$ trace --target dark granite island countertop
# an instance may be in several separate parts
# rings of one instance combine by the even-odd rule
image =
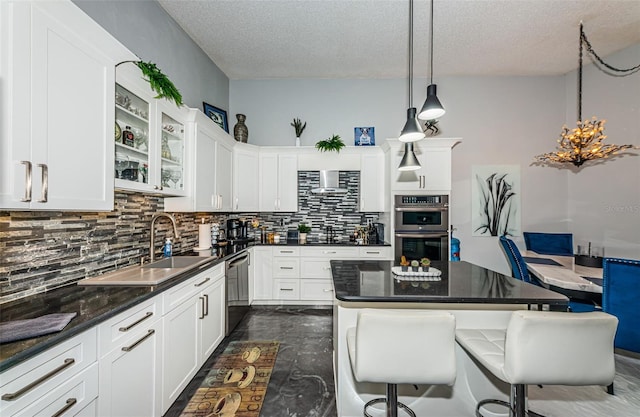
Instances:
[[[347,302],[433,303],[528,304],[546,304],[561,309],[568,305],[568,299],[563,295],[510,277],[467,262],[432,262],[431,266],[443,271],[439,280],[411,281],[392,273],[391,268],[395,264],[391,261],[341,260],[331,260],[331,266],[336,300]]]

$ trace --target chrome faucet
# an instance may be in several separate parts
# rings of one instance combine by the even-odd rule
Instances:
[[[168,213],[161,212],[153,215],[151,221],[150,226],[151,230],[150,235],[150,262],[153,262],[155,258],[154,248],[155,246],[155,224],[158,218],[163,217],[168,218],[171,222],[173,226],[174,238],[178,238],[180,237],[177,229],[177,225],[174,216]]]

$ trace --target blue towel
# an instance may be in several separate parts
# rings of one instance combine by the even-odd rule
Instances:
[[[18,320],[0,323],[0,343],[7,343],[36,337],[61,331],[77,314],[75,311],[74,313],[62,313],[45,315],[32,319]]]
[[[600,278],[583,276],[581,277],[597,285],[602,286],[603,286],[603,278]]]
[[[562,266],[561,264],[552,259],[546,258],[527,257],[523,257],[526,263],[538,264],[549,265],[558,266]]]

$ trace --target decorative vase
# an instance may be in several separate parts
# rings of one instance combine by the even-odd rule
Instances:
[[[244,114],[235,114],[238,121],[234,127],[234,136],[236,140],[240,142],[247,143],[248,139],[248,129],[245,123],[246,117]]]
[[[300,137],[296,137],[295,141],[295,145],[296,147],[300,147],[301,143],[300,141]]]
[[[307,237],[307,233],[304,233],[300,232],[299,235],[299,243],[302,244],[306,244]]]

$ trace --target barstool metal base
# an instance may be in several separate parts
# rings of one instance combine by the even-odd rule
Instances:
[[[387,398],[377,398],[372,400],[371,400],[365,404],[364,409],[364,417],[374,417],[367,412],[367,408],[373,405],[380,403],[387,403]],[[403,409],[408,415],[412,417],[416,417],[416,415],[411,408],[400,402],[397,402],[398,409]],[[391,415],[395,416],[393,417],[397,416],[397,408],[396,413]]]
[[[509,409],[509,417],[546,417],[527,409],[527,386],[523,384],[516,384],[511,385],[510,394],[510,402],[494,399],[483,400],[478,403],[476,409],[476,417],[485,417],[480,414],[480,408],[488,404],[494,404],[504,406]]]

